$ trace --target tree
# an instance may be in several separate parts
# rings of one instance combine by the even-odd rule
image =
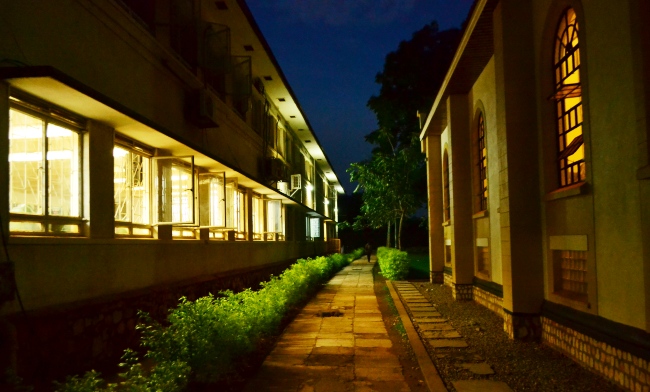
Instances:
[[[348,170],[352,180],[359,184],[355,191],[363,191],[361,213],[355,221],[355,228],[370,227],[375,228],[388,226],[387,247],[390,243],[390,225],[394,221],[397,235],[396,246],[401,249],[401,235],[404,218],[411,216],[426,200],[426,172],[423,155],[420,151],[419,134],[419,122],[416,116],[417,111],[428,110],[431,106],[444,78],[460,38],[460,30],[454,29],[439,32],[437,22],[433,21],[415,33],[410,41],[402,41],[397,50],[387,55],[383,71],[376,76],[376,82],[381,85],[379,96],[370,97],[367,105],[376,115],[379,128],[366,136],[366,141],[375,145],[371,159],[352,164]]]

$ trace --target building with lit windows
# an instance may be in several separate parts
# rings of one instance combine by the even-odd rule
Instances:
[[[15,281],[22,304],[11,290],[2,298],[0,368],[15,367],[21,376],[55,377],[107,363],[115,364],[125,345],[132,344],[138,308],[160,316],[184,294],[190,298],[224,289],[249,287],[279,272],[296,259],[340,251],[336,236],[337,194],[344,191],[287,81],[243,0],[118,0],[24,1],[0,3],[0,134],[0,153],[8,157],[0,163],[0,224],[6,236],[3,244],[11,264],[2,264],[6,278],[15,267]]]
[[[477,0],[472,9],[459,48],[421,131],[421,138],[428,165],[431,279],[450,286],[456,300],[475,300],[504,318],[504,329],[513,339],[538,340],[558,350],[582,365],[633,391],[650,388],[650,168],[650,3],[639,0],[610,1],[606,0]]]

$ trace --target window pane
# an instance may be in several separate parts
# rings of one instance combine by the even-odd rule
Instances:
[[[131,168],[132,174],[131,178],[132,212],[132,223],[149,224],[150,220],[150,159],[144,156],[135,153],[131,153]]]
[[[119,147],[114,147],[113,153],[114,161],[114,219],[118,221],[130,221],[130,188],[127,184],[129,176],[129,167],[130,155],[129,151]],[[120,232],[116,234],[126,234],[121,232]]]
[[[9,151],[10,181],[10,211],[16,213],[42,215],[44,210],[44,195],[43,132],[44,122],[39,119],[14,110],[10,110]]]
[[[47,131],[48,149],[47,154],[49,183],[48,192],[48,214],[59,216],[72,216],[76,217],[80,216],[80,200],[79,145],[79,138],[77,133],[65,128],[52,124],[47,124]]]
[[[192,190],[192,172],[187,168],[175,165],[173,165],[171,170],[172,192],[172,218],[173,222],[192,223],[192,199],[193,195]]]
[[[282,233],[282,205],[280,201],[267,201],[267,212],[268,216],[267,221],[267,231],[269,232]]]

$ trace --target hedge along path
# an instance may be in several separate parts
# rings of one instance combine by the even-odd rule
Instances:
[[[363,258],[354,262],[335,275],[313,299],[308,303],[294,320],[285,330],[275,348],[265,360],[259,372],[247,385],[244,390],[248,392],[269,391],[300,391],[329,392],[355,390],[394,391],[409,391],[399,360],[391,351],[392,344],[383,322],[373,287],[372,269],[377,259],[372,255],[370,264]]]

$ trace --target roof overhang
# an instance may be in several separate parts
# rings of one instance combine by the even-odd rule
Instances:
[[[212,172],[225,172],[226,177],[237,178],[238,184],[270,199],[282,200],[283,204],[293,204],[303,206],[310,213],[325,217],[294,199],[266,185],[260,180],[251,175],[234,169],[227,163],[215,157],[201,147],[188,141],[115,101],[52,67],[40,66],[36,67],[0,67],[0,80],[4,80],[12,89],[16,89],[53,104],[69,111],[109,126],[119,133],[175,156],[194,156],[194,164]]]
[[[424,139],[429,134],[440,134],[446,126],[446,98],[450,95],[468,93],[494,53],[494,43],[493,12],[499,0],[477,0],[474,4],[460,43],[440,89],[420,133],[420,140]]]

